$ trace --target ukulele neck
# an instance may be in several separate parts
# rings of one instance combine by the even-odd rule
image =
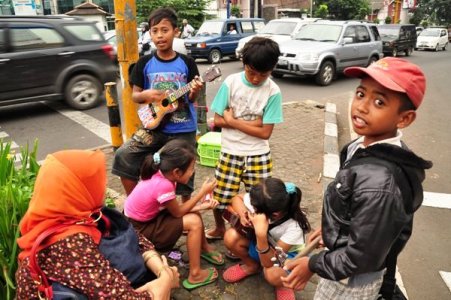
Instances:
[[[192,87],[193,87],[195,83],[193,82],[196,80],[192,80],[192,81],[170,94],[168,98],[169,98],[171,103],[177,101],[177,99],[189,92]],[[200,77],[199,80],[203,82],[203,81]]]

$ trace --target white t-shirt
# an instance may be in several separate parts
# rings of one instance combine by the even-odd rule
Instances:
[[[303,249],[305,245],[304,234],[302,229],[296,220],[292,219],[288,219],[288,220],[281,224],[271,229],[269,232],[272,237],[276,242],[280,240],[285,243],[292,246],[288,252],[298,252]],[[246,193],[243,198],[244,204],[248,210],[252,213],[256,212],[255,211],[250,201],[250,197],[249,193]]]
[[[279,87],[269,78],[259,86],[253,85],[246,80],[244,71],[230,75],[224,80],[213,101],[211,107],[212,111],[222,116],[227,108],[233,108],[234,118],[252,121],[262,117],[263,124],[274,124],[283,122],[282,97]],[[233,155],[245,156],[266,154],[270,151],[269,142],[263,139],[249,135],[239,130],[231,128],[222,128],[221,141],[221,151]]]

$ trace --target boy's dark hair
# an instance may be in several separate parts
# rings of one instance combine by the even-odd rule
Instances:
[[[173,28],[177,28],[177,15],[175,11],[171,8],[158,8],[151,13],[148,21],[149,27],[151,27],[160,23],[163,19],[167,19],[171,24]]]
[[[175,139],[166,143],[158,152],[160,157],[160,161],[155,162],[153,154],[146,156],[141,168],[141,179],[143,180],[150,179],[159,169],[164,174],[178,168],[183,172],[185,172],[196,157],[196,153],[194,148],[191,144],[184,140],[179,139]]]
[[[278,44],[274,41],[270,39],[261,37],[254,37],[248,42],[244,45],[242,52],[242,60],[244,65],[247,65],[260,72],[264,72],[271,71],[275,66],[281,53]]]
[[[400,113],[405,111],[412,110],[416,110],[416,108],[410,99],[407,94],[403,93],[399,93],[400,97],[401,104],[399,110]]]
[[[276,178],[268,178],[262,180],[251,188],[250,193],[251,204],[255,209],[257,213],[262,213],[269,217],[272,213],[279,212],[283,212],[287,213],[289,217],[295,219],[304,232],[310,232],[311,227],[305,213],[301,210],[300,205],[302,194],[301,190],[296,186],[293,192],[288,193],[285,183],[281,180]]]

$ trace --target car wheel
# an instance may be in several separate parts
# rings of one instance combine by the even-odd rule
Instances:
[[[325,86],[329,85],[332,81],[335,75],[335,67],[333,63],[329,61],[327,61],[322,64],[320,69],[318,73],[315,77],[315,80],[318,85]]]
[[[100,101],[100,97],[102,93],[102,89],[101,84],[98,79],[90,75],[82,74],[84,75],[77,75],[70,79],[65,88],[65,99],[69,106],[79,110],[83,110],[92,108],[98,105]]]
[[[393,57],[397,57],[398,55],[398,51],[395,47],[392,51],[392,55]]]
[[[437,44],[435,48],[435,51],[438,52],[439,50],[439,44]]]
[[[377,61],[378,59],[378,57],[376,56],[372,56],[369,60],[368,65],[366,66],[368,66]]]
[[[444,51],[446,51],[448,43],[445,43],[445,44],[442,49]]]
[[[409,49],[408,47],[405,51],[405,55],[407,56],[410,56],[412,54],[413,50],[410,46]]]
[[[222,56],[220,51],[216,49],[212,49],[210,53],[208,59],[209,63],[215,64],[220,62]]]
[[[277,78],[281,78],[285,75],[283,73],[273,72],[271,73],[272,77]]]

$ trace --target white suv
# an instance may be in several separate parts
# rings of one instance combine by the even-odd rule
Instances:
[[[352,66],[367,66],[372,62],[382,58],[382,42],[376,24],[369,23],[358,21],[323,21],[321,20],[302,27],[293,40],[282,42],[280,46],[281,55],[277,64],[273,72],[273,76],[280,79],[284,74],[299,75],[303,76],[306,75],[315,76],[317,84],[324,86],[329,85],[333,80],[338,72],[341,72],[344,68]]]
[[[421,32],[417,38],[416,49],[419,50],[429,49],[439,51],[440,49],[445,50],[448,44],[448,33],[446,28],[440,28],[429,28],[425,29]]]
[[[240,39],[237,47],[235,51],[236,57],[239,58],[241,57],[241,52],[245,44],[251,39],[256,36],[269,38],[273,40],[278,43],[288,40],[294,37],[303,25],[314,22],[319,18],[308,18],[304,19],[298,18],[283,18],[281,19],[275,19],[270,21],[255,35],[253,35]]]

